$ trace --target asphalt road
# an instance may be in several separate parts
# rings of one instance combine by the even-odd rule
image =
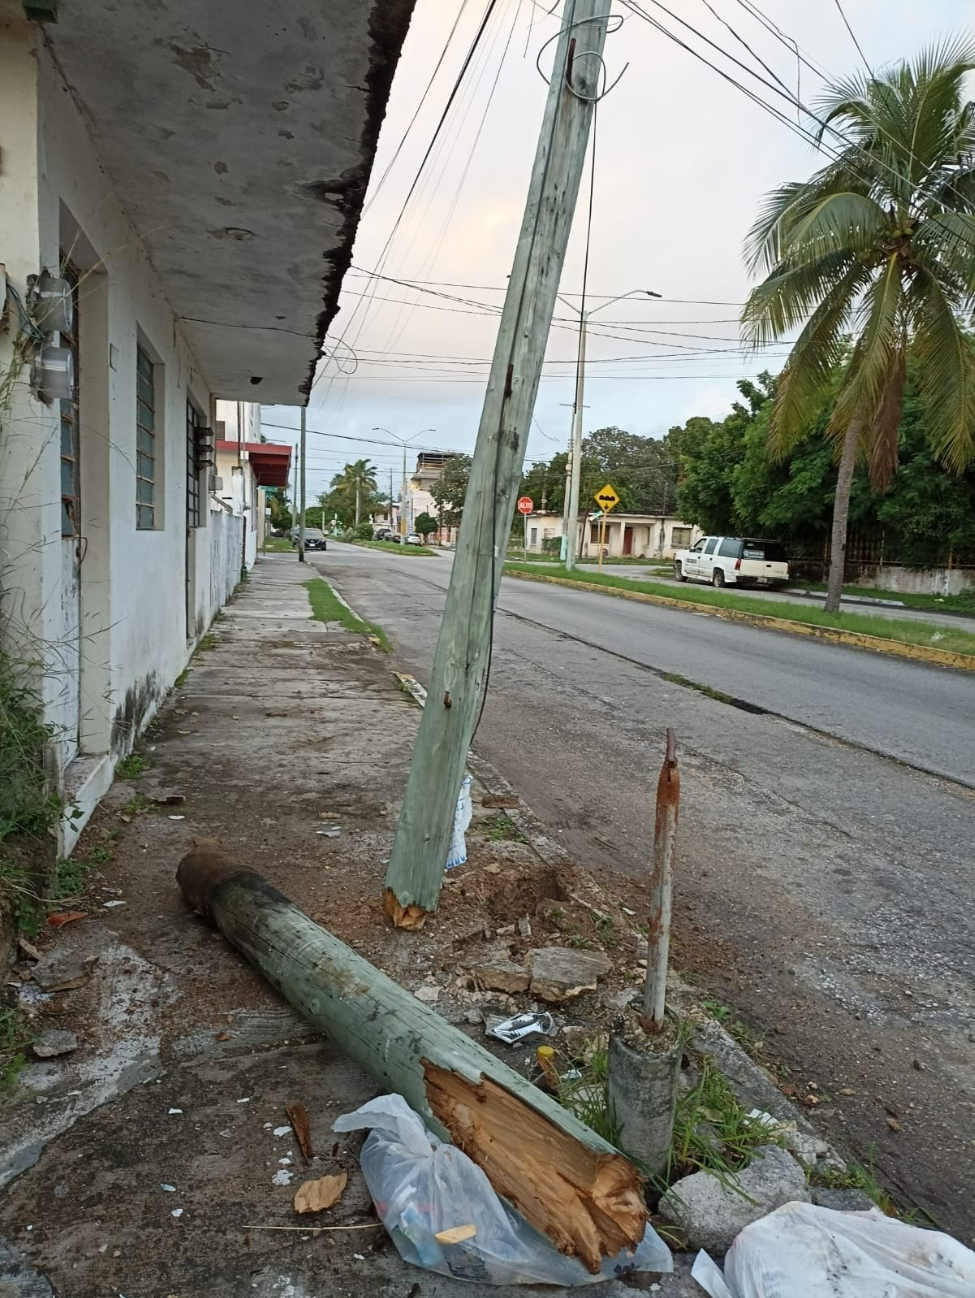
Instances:
[[[666,725],[677,730],[682,766],[682,802],[675,931],[677,967],[730,1009],[784,1066],[798,1095],[820,1100],[814,1111],[829,1135],[876,1171],[902,1205],[922,1207],[969,1244],[975,1233],[975,915],[971,862],[975,827],[975,677],[697,615],[506,578],[499,602],[490,690],[476,742],[582,865],[622,886],[644,878],[653,821],[653,795]],[[397,664],[426,682],[451,565],[446,558],[402,557],[337,545],[314,561],[363,617],[382,624],[393,642]],[[677,681],[677,676],[734,696],[754,710],[730,705]]]

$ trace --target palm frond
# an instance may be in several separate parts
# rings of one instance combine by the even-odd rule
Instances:
[[[888,235],[888,216],[875,200],[858,193],[838,192],[822,198],[804,215],[787,228],[788,257],[791,262],[817,260],[829,252],[849,250],[861,254],[877,250]]]
[[[811,313],[843,284],[850,269],[857,266],[864,272],[864,280],[869,280],[869,272],[852,251],[845,251],[828,254],[816,261],[793,266],[785,263],[752,290],[742,312],[741,321],[743,338],[755,347],[765,346],[805,323]],[[844,308],[848,315],[854,302],[848,302]]]
[[[968,212],[952,211],[936,213],[920,223],[913,235],[912,246],[915,251],[915,259],[933,269],[929,257],[937,257],[941,277],[954,279],[966,294],[975,296],[975,210]],[[975,304],[960,303],[963,310]],[[926,256],[917,256],[918,250]]]
[[[917,294],[921,301],[915,313],[916,326],[913,342],[918,364],[920,389],[926,405],[932,443],[937,454],[952,469],[960,473],[975,460],[975,351],[971,340],[962,330],[938,281],[929,274],[917,283]]]
[[[869,466],[870,484],[875,491],[885,491],[899,466],[899,431],[903,410],[903,397],[906,374],[906,341],[902,341],[901,347],[889,365],[880,401],[870,429],[871,447]]]
[[[777,458],[782,457],[803,437],[820,413],[837,369],[842,361],[846,346],[844,329],[854,302],[869,282],[870,271],[859,262],[853,262],[844,277],[813,313],[792,348],[789,361],[779,380],[769,426],[769,444]]]
[[[861,326],[856,352],[844,378],[826,433],[829,438],[842,439],[850,422],[856,417],[862,420],[866,428],[873,428],[889,378],[889,371],[900,349],[903,334],[904,294],[900,259],[893,254],[888,259],[882,273],[866,292],[860,309]]]

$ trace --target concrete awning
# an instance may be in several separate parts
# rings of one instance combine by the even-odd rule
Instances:
[[[93,137],[94,145],[145,248],[216,397],[298,405],[308,390],[322,339],[336,311],[341,278],[347,267],[394,70],[415,0],[288,0],[287,5],[266,0],[136,0],[58,0],[56,22],[44,25],[44,34]]]
[[[237,454],[239,449],[246,455],[252,467],[257,485],[264,487],[285,487],[288,483],[292,449],[290,445],[281,444],[244,442],[240,448],[235,440],[217,439],[216,448],[218,452]]]

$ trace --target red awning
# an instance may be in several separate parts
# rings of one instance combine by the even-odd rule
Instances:
[[[244,443],[242,448],[246,457],[251,463],[257,485],[264,487],[284,487],[288,485],[292,449],[290,445],[267,443]],[[216,443],[217,452],[237,454],[239,445],[236,440],[220,439]]]

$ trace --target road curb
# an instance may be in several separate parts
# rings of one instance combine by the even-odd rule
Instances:
[[[975,672],[975,656],[873,636],[863,633],[805,623],[662,596],[548,575],[506,570],[503,575],[523,580],[557,585],[599,594],[609,595],[632,601],[663,606],[722,618],[768,629],[809,636],[848,646],[969,672]]]
[[[806,1140],[805,1151],[817,1146],[821,1153],[807,1161],[794,1147],[791,1151],[802,1165],[842,1171],[848,1162],[809,1122],[805,1115],[778,1087],[773,1079],[702,1004],[697,992],[672,971],[668,973],[668,995],[689,1025],[689,1045],[694,1052],[713,1061],[730,1084],[740,1102],[746,1109],[755,1108],[770,1114],[781,1123],[794,1123],[797,1133]],[[542,823],[520,797],[514,787],[489,761],[470,750],[466,766],[488,793],[518,797],[520,806],[505,809],[504,814],[515,824],[544,865],[567,864],[571,858],[565,848],[547,833]],[[395,679],[422,709],[428,692],[411,674],[395,672]],[[582,869],[591,890],[591,896],[574,898],[588,905],[608,904],[594,880]],[[621,923],[632,930],[626,919],[620,914]]]

